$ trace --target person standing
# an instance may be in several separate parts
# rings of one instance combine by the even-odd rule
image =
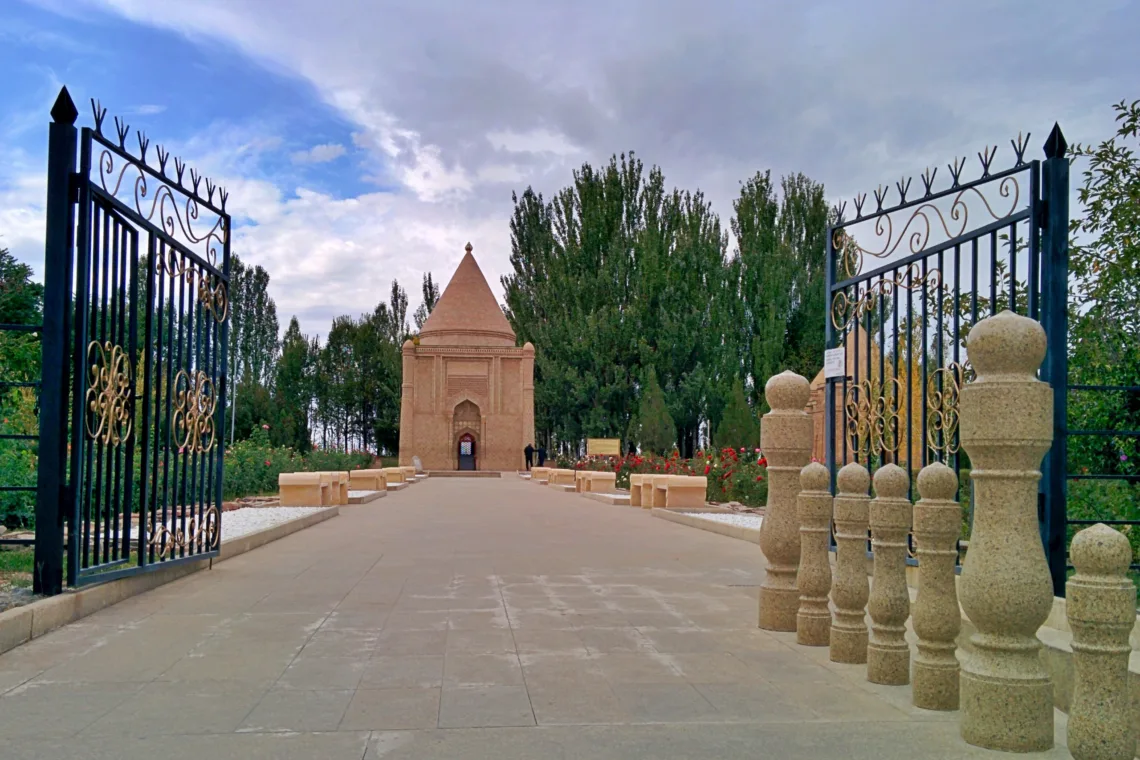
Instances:
[[[538,448],[538,466],[544,466],[546,460],[547,454],[545,447],[541,443]]]
[[[533,458],[535,451],[533,444],[528,443],[524,449],[525,465],[527,471],[531,470]]]

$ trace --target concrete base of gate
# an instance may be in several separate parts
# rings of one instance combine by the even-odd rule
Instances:
[[[606,504],[628,506],[630,505],[630,495],[627,493],[599,493],[587,492],[582,494],[592,500]]]
[[[387,491],[349,491],[348,502],[350,505],[370,503],[387,495]]]
[[[212,560],[203,559],[75,590],[0,612],[0,654],[58,628],[81,619],[112,605],[209,567]],[[213,562],[221,562],[339,515],[338,507],[330,507],[249,535],[222,542],[219,555]]]

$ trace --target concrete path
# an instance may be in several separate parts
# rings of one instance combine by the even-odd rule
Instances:
[[[763,562],[758,546],[653,518],[647,513],[548,490],[513,478],[498,480],[433,479],[369,505],[343,508],[339,517],[112,608],[0,656],[0,756],[6,760],[259,759],[291,760],[589,758],[872,758],[876,760],[1002,757],[966,746],[957,736],[957,717],[910,708],[908,688],[867,685],[861,667],[830,665],[825,649],[797,648],[793,634],[770,634],[756,629],[756,590]],[[1068,757],[1061,745],[1042,757]]]

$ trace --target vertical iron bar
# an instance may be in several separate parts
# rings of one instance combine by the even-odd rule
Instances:
[[[1064,596],[1066,575],[1067,425],[1068,358],[1067,349],[1068,321],[1067,306],[1069,255],[1068,241],[1069,204],[1069,164],[1066,155],[1067,144],[1057,124],[1045,144],[1046,159],[1043,165],[1044,215],[1045,219],[1043,240],[1044,326],[1047,337],[1047,349],[1044,376],[1053,387],[1053,443],[1044,463],[1042,518],[1043,540],[1056,596]]]
[[[991,280],[990,285],[990,316],[996,315],[999,311],[998,306],[998,294],[999,290],[998,279],[998,247],[997,230],[990,233],[990,262],[991,266],[990,273]]]
[[[72,312],[74,316],[74,333],[71,362],[72,378],[71,450],[70,465],[68,552],[68,585],[75,587],[81,569],[85,566],[85,555],[81,556],[84,543],[83,510],[88,498],[87,487],[89,481],[86,463],[89,449],[85,431],[87,341],[89,332],[90,270],[93,254],[92,235],[94,224],[90,190],[91,138],[90,130],[85,128],[81,133],[81,157],[78,178],[76,239],[80,248],[75,254],[76,269],[74,286],[75,302]]]
[[[1016,286],[1017,260],[1017,224],[1010,224],[1009,233],[1010,265],[1009,274],[1010,274],[1009,293],[1009,310],[1017,314],[1016,294],[1017,290]]]
[[[1028,223],[1028,306],[1029,316],[1036,320],[1040,319],[1039,311],[1040,293],[1040,228],[1039,221],[1036,217],[1037,208],[1031,208],[1030,217]],[[1035,160],[1030,163],[1030,207],[1038,205],[1036,199],[1040,198],[1040,162]]]
[[[227,214],[224,218],[223,259],[223,281],[226,289],[225,294],[226,312],[220,326],[218,350],[220,354],[220,369],[216,378],[218,393],[218,401],[216,427],[219,431],[224,431],[225,410],[228,385],[227,368],[230,292],[229,288],[231,257],[230,239],[231,235],[231,219]],[[213,455],[216,461],[216,479],[214,485],[215,492],[213,506],[217,508],[216,517],[217,540],[220,547],[222,525],[223,475],[225,444],[224,445],[224,432],[219,437]]]
[[[922,260],[922,277],[921,288],[922,310],[922,365],[920,378],[921,410],[921,421],[920,438],[921,466],[928,464],[928,448],[926,444],[926,437],[928,429],[928,396],[927,389],[929,374],[929,329],[928,300],[929,258],[925,256]],[[913,500],[916,478],[910,477],[907,497]],[[913,475],[913,468],[909,471]]]
[[[139,486],[138,543],[138,564],[145,568],[150,558],[148,549],[147,520],[150,515],[150,503],[157,478],[153,469],[158,458],[151,453],[152,435],[151,431],[152,419],[151,410],[155,391],[152,379],[155,369],[155,355],[161,351],[161,312],[158,313],[159,330],[156,347],[155,327],[156,307],[155,288],[156,268],[156,249],[154,235],[147,235],[146,283],[144,307],[145,338],[143,348],[144,360],[142,436]],[[157,421],[157,413],[153,419]]]
[[[128,230],[130,243],[127,253],[129,257],[129,273],[130,281],[124,297],[128,309],[128,350],[131,367],[131,407],[128,413],[130,422],[131,433],[127,441],[126,456],[126,480],[123,507],[125,518],[125,526],[122,555],[127,560],[130,556],[135,489],[133,466],[138,428],[136,416],[137,406],[137,395],[139,384],[137,375],[138,359],[138,314],[139,304],[138,281],[138,234],[133,230]],[[145,475],[145,470],[140,468],[140,481]]]
[[[69,271],[73,253],[74,197],[73,177],[76,164],[76,130],[74,126],[78,113],[66,88],[62,88],[51,111],[47,174],[43,322],[41,337],[41,377],[37,479],[35,511],[37,529],[34,556],[33,591],[37,594],[54,595],[62,592],[64,569],[63,546],[64,505],[67,429],[67,319],[70,291]]]
[[[120,297],[123,291],[124,262],[122,260],[124,228],[116,214],[111,219],[112,236],[111,241],[112,257],[111,262],[110,313],[111,327],[108,338],[117,346],[123,347],[122,328],[123,313],[120,304]],[[105,561],[118,560],[118,521],[121,506],[119,500],[122,494],[119,479],[121,475],[121,444],[113,442],[113,450],[108,453],[108,490],[110,494],[104,526],[104,553]],[[123,369],[129,373],[132,368],[128,366]],[[108,419],[108,423],[114,422],[113,418]]]

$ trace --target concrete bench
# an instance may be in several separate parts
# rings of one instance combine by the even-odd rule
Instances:
[[[385,491],[387,482],[385,474],[382,469],[364,469],[350,471],[349,476],[350,490],[357,491]]]
[[[532,467],[531,472],[532,481],[544,484],[548,482],[550,472],[551,468],[545,467]]]
[[[588,486],[589,478],[593,475],[593,471],[581,470],[576,470],[574,483],[576,492],[588,492],[589,488]]]
[[[629,487],[630,501],[630,506],[641,507],[642,491],[642,486],[644,479],[649,476],[642,474],[631,474]]]
[[[389,467],[382,470],[385,475],[387,484],[391,485],[394,484],[404,483],[406,479],[403,469],[399,467]]]
[[[672,476],[668,475],[654,474],[644,476],[642,483],[641,505],[643,509],[649,509],[665,506],[665,493],[664,486]]]
[[[407,466],[402,466],[398,468],[403,472],[405,482],[416,482],[416,470],[414,466],[411,465]]]
[[[323,471],[316,474],[320,476],[322,484],[327,484],[328,488],[325,494],[326,498],[325,506],[348,505],[348,489],[349,477],[347,471]]]
[[[664,484],[664,502],[661,506],[668,508],[679,508],[702,507],[706,506],[707,476],[681,476],[675,475],[669,477]],[[657,488],[661,488],[660,484]]]
[[[574,487],[575,483],[575,471],[570,469],[551,469],[549,475],[549,484]]]
[[[279,487],[280,505],[284,507],[311,506],[324,506],[328,498],[326,494],[328,486],[322,482],[320,473],[301,472],[297,473],[279,473]]]
[[[617,474],[613,472],[594,471],[589,473],[589,476],[585,480],[582,491],[585,493],[612,493],[616,491],[616,482]]]

